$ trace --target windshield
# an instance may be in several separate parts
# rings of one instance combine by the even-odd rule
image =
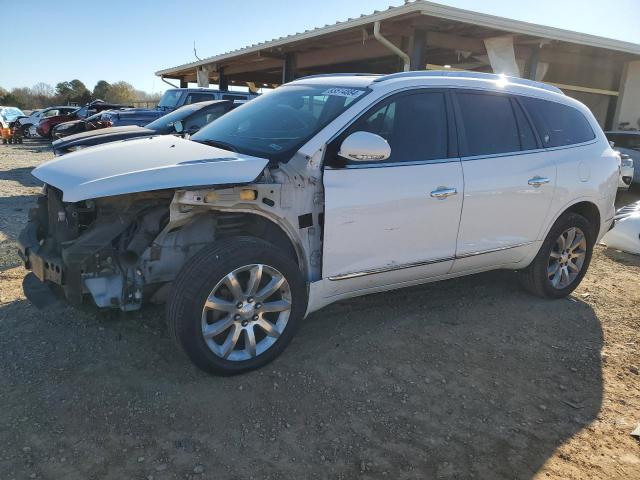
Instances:
[[[350,88],[322,85],[295,85],[286,85],[253,100],[214,121],[192,136],[192,140],[210,144],[242,153],[266,158],[273,162],[286,161],[306,142],[367,92],[364,88]]]
[[[145,128],[151,129],[159,132],[168,130],[173,126],[176,121],[185,119],[189,115],[203,107],[203,104],[191,104],[182,107],[155,120],[146,125]]]
[[[13,107],[7,107],[9,108],[4,108],[1,112],[4,119],[10,121],[14,120],[18,117],[20,116],[24,116],[24,114],[20,109]]]
[[[168,108],[172,109],[175,108],[183,92],[182,90],[170,90],[165,91],[159,102],[158,107],[161,108]]]

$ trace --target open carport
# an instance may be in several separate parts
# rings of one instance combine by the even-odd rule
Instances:
[[[560,87],[564,92],[588,105],[605,129],[617,128],[621,122],[636,126],[640,116],[640,45],[468,11],[419,0],[385,10],[249,46],[198,61],[160,70],[156,74],[165,79],[176,79],[182,87],[194,82],[203,87],[215,82],[224,90],[230,86],[247,86],[251,89],[267,86],[273,87],[301,76],[323,73],[356,72],[391,73],[408,69],[415,70],[446,68],[509,74],[544,81]]]

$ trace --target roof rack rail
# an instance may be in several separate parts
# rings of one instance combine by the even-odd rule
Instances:
[[[384,74],[369,73],[365,73],[361,72],[359,73],[333,73],[317,74],[296,78],[295,80],[309,79],[313,78],[332,77],[362,76],[380,77]]]
[[[401,72],[385,75],[375,79],[376,83],[399,78],[422,77],[442,77],[473,78],[496,81],[508,81],[509,83],[538,88],[564,95],[564,93],[557,87],[545,83],[527,79],[499,74],[479,72],[454,70],[432,70],[428,71],[415,71]]]

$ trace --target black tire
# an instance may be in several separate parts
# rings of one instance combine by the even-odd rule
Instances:
[[[291,340],[305,313],[307,306],[307,292],[304,280],[296,262],[275,245],[253,237],[236,237],[221,240],[197,253],[183,267],[176,277],[166,308],[166,313],[169,331],[177,343],[195,365],[206,372],[217,375],[226,376],[238,374],[261,367],[275,359],[285,348]],[[207,299],[212,292],[229,273],[246,265],[262,264],[276,269],[287,280],[290,294],[290,307],[288,320],[276,340],[263,352],[246,360],[229,360],[212,351],[205,340],[203,332],[203,308]],[[245,333],[243,329],[240,334],[245,342]]]
[[[523,286],[529,292],[544,298],[557,299],[566,297],[577,288],[587,271],[589,266],[596,237],[596,226],[592,225],[585,217],[573,212],[566,212],[555,222],[532,263],[524,270],[520,272]],[[586,250],[583,262],[577,275],[568,285],[563,288],[554,287],[549,277],[550,258],[557,241],[562,234],[572,228],[578,228],[583,232],[586,242]]]

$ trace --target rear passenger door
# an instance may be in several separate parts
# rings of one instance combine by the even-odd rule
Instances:
[[[519,261],[530,246],[539,236],[554,195],[556,179],[556,166],[551,156],[545,154],[526,112],[516,97],[504,94],[475,91],[457,90],[454,95],[462,164],[465,185],[463,207],[456,251],[457,258],[453,271],[471,270],[489,265],[504,264]]]

